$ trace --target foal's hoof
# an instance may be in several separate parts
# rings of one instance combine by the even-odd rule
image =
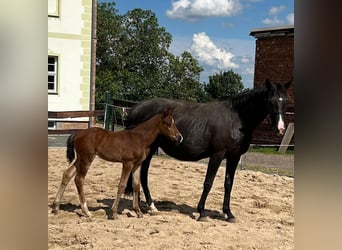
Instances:
[[[55,208],[53,208],[51,212],[52,213],[55,215],[58,215],[59,213],[59,209]]]
[[[52,211],[51,212],[56,215],[59,213],[59,206],[55,204],[52,204]]]
[[[109,219],[114,220],[118,220],[119,218],[120,217],[116,214],[111,215],[113,216],[109,216]]]
[[[89,212],[83,212],[84,216],[90,218],[92,218],[92,214],[88,211]]]
[[[144,215],[140,212],[141,213],[135,213],[137,214],[137,218],[142,218],[143,216]]]

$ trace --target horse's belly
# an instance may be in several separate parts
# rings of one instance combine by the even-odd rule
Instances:
[[[179,160],[186,161],[197,161],[201,159],[209,157],[209,153],[208,152],[204,150],[200,150],[199,148],[194,148],[190,149],[186,147],[169,145],[170,144],[166,145],[160,145],[161,148],[164,152],[170,156]]]

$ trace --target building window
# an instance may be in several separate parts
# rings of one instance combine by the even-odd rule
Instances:
[[[55,130],[56,128],[56,122],[54,121],[48,121],[48,129],[52,129]]]
[[[59,17],[59,0],[48,0],[48,16],[51,17]]]
[[[57,93],[57,64],[58,58],[54,56],[48,56],[48,93]]]

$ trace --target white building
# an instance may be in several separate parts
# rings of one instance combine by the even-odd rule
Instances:
[[[48,0],[48,111],[85,111],[94,110],[95,74],[92,62],[94,62],[92,55],[94,51],[93,41],[93,26],[95,26],[93,11],[96,6],[96,0]],[[63,123],[57,122],[62,119],[53,119],[49,118],[49,128],[67,128],[67,123]],[[69,120],[86,122],[90,119],[83,117],[81,118],[69,118]]]

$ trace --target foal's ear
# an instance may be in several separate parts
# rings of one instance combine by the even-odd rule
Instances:
[[[284,86],[286,90],[289,88],[293,81],[293,77],[292,77],[289,82],[285,83]]]
[[[168,116],[173,114],[175,108],[168,108],[167,110],[163,112],[162,117],[163,119]]]

